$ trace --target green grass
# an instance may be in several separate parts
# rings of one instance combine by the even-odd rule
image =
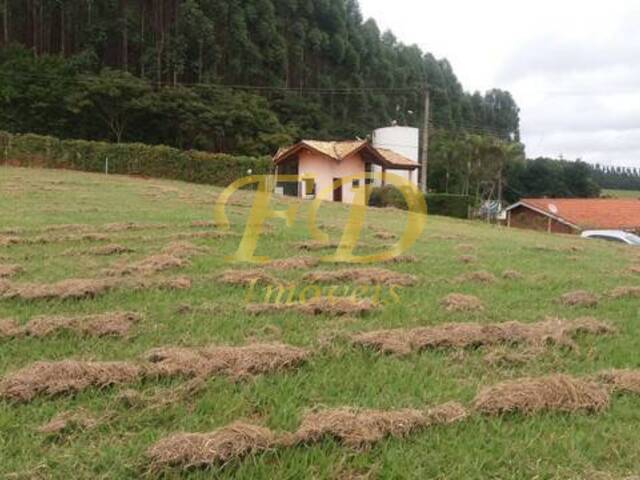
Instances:
[[[352,406],[384,409],[426,406],[451,400],[469,403],[480,386],[511,378],[561,372],[582,375],[613,367],[638,367],[640,301],[603,299],[596,309],[564,308],[555,301],[561,294],[581,288],[602,295],[615,286],[638,284],[627,268],[640,259],[639,250],[569,237],[506,229],[473,222],[430,217],[425,232],[410,253],[419,257],[421,262],[388,267],[420,276],[420,285],[400,290],[401,303],[360,319],[305,318],[296,314],[250,317],[243,312],[244,288],[218,285],[212,277],[228,266],[223,257],[236,251],[238,237],[192,240],[211,249],[211,254],[194,257],[190,266],[179,272],[193,278],[193,288],[187,291],[115,291],[92,300],[36,302],[0,300],[0,318],[11,317],[24,321],[38,314],[91,313],[120,309],[144,312],[145,318],[129,339],[84,339],[67,333],[44,339],[0,340],[0,376],[40,359],[135,360],[151,347],[171,345],[241,344],[255,340],[278,341],[319,350],[308,363],[297,370],[234,383],[224,378],[209,379],[205,390],[184,401],[161,408],[126,408],[116,399],[119,389],[89,390],[74,397],[40,398],[29,404],[16,405],[0,401],[0,478],[138,478],[146,473],[144,452],[155,440],[176,431],[207,432],[241,418],[279,430],[294,430],[306,409],[316,406]],[[597,416],[553,414],[488,418],[474,416],[459,425],[432,428],[403,439],[388,439],[365,451],[351,451],[332,441],[257,455],[218,470],[168,473],[169,478],[287,479],[310,478],[343,478],[356,474],[370,474],[370,478],[461,479],[584,478],[597,472],[614,479],[640,470],[639,433],[640,397],[615,397],[609,410]],[[122,257],[129,262],[160,250],[174,233],[190,231],[189,222],[210,219],[217,188],[173,182],[91,174],[2,167],[0,171],[0,230],[19,226],[26,236],[38,236],[47,225],[79,223],[99,226],[111,222],[167,223],[170,229],[110,234],[110,241],[133,247],[136,252]],[[549,315],[573,318],[588,315],[607,320],[619,328],[618,336],[579,337],[579,351],[550,347],[543,356],[520,367],[494,368],[482,362],[483,350],[468,351],[462,356],[447,351],[431,351],[403,357],[383,356],[352,347],[340,336],[326,344],[333,335],[374,329],[465,322],[538,321]],[[68,278],[93,277],[120,258],[61,255],[71,250],[84,251],[100,243],[74,241],[41,245],[0,246],[0,262],[21,264],[25,270],[15,282],[47,282]],[[111,420],[55,441],[34,431],[58,412],[80,407]],[[274,230],[260,239],[259,253],[279,258],[294,254],[291,244],[308,238],[303,205],[296,224],[288,230],[280,220],[269,220]],[[480,296],[487,310],[474,314],[448,314],[438,305],[441,298],[452,291]],[[449,280],[468,271],[486,270],[499,276],[506,269],[519,270],[526,279],[514,282],[500,280],[493,285],[453,284]],[[392,210],[370,210],[367,223],[399,233],[405,224],[404,213]],[[241,232],[251,194],[242,191],[229,208],[234,231]],[[345,205],[323,204],[320,219],[327,226],[343,223],[349,213]],[[145,394],[169,393],[180,381],[147,381],[132,387]],[[460,243],[476,245],[477,265],[465,265],[456,260]],[[217,305],[215,310],[180,314],[175,311],[180,304]],[[364,232],[369,252],[384,247],[368,227]],[[299,280],[304,272],[275,273],[284,278]],[[341,232],[331,228],[334,239]],[[280,208],[291,202],[279,200]]]
[[[619,190],[607,189],[602,191],[602,196],[607,196],[615,198],[640,198],[640,191],[628,190]]]

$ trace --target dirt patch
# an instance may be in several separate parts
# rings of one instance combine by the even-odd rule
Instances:
[[[36,432],[47,435],[55,435],[57,436],[79,430],[87,430],[93,428],[99,424],[98,420],[96,419],[83,409],[81,408],[76,410],[64,412],[56,415],[48,422],[38,428]]]
[[[614,333],[614,329],[606,324],[590,318],[574,320],[549,319],[542,322],[529,324],[517,322],[509,322],[493,324],[461,323],[452,323],[438,326],[407,329],[384,330],[358,334],[351,337],[354,344],[371,348],[384,353],[405,354],[426,349],[445,348],[474,348],[482,346],[525,344],[540,347],[550,343],[568,346],[574,346],[572,338],[581,333],[602,334]]]
[[[417,277],[412,275],[397,272],[379,268],[357,268],[350,269],[310,272],[303,277],[303,280],[313,283],[352,282],[361,285],[373,285],[378,284],[392,286],[411,286],[417,283]]]
[[[8,278],[14,276],[23,271],[23,269],[20,265],[10,264],[0,264],[0,278]]]
[[[597,412],[606,408],[609,403],[609,394],[605,388],[595,383],[560,374],[536,378],[526,378],[504,382],[481,390],[475,398],[473,404],[474,408],[481,413],[488,415],[497,415],[515,412],[529,414],[544,411],[575,412],[580,411]]]
[[[336,242],[330,242],[326,243],[312,240],[308,241],[294,243],[294,247],[300,250],[307,251],[319,251],[323,250],[336,249],[340,245]]]
[[[610,371],[602,372],[597,376],[597,380],[607,385],[615,392],[636,394],[640,394],[640,370],[612,370]]]
[[[640,287],[630,286],[625,286],[621,287],[618,287],[612,290],[609,294],[612,298],[616,299],[631,298],[640,298]]]
[[[108,244],[100,247],[96,247],[88,251],[88,255],[103,256],[108,256],[125,254],[134,252],[134,250],[125,246],[117,244]]]
[[[443,308],[450,312],[475,312],[484,310],[484,306],[478,297],[472,295],[468,295],[456,293],[452,293],[443,298],[440,303]]]
[[[520,280],[524,278],[523,274],[517,271],[513,270],[506,270],[502,273],[502,277],[507,280]]]
[[[217,278],[219,282],[231,285],[237,285],[248,286],[253,284],[278,285],[280,282],[274,277],[261,270],[227,270],[218,276]]]
[[[561,304],[568,306],[585,307],[590,307],[592,308],[598,306],[598,300],[597,296],[589,292],[580,290],[581,291],[576,291],[567,293],[561,296],[559,300]]]
[[[6,376],[0,382],[0,397],[14,402],[27,402],[38,396],[52,396],[79,392],[91,387],[104,388],[109,386],[130,383],[140,379],[142,372],[141,367],[127,362],[87,362],[68,360],[52,362],[40,361]]]
[[[311,353],[307,350],[278,343],[271,344],[256,344],[238,347],[222,346],[218,347],[190,348],[170,347],[153,349],[146,354],[146,359],[154,364],[149,368],[148,374],[163,377],[170,376],[207,377],[215,375],[221,375],[239,378],[273,372],[296,367],[305,361]]]
[[[236,422],[210,433],[179,433],[160,440],[149,448],[147,452],[151,470],[157,471],[170,467],[178,467],[185,469],[227,464],[228,462],[270,449],[276,443],[276,437],[269,429],[241,422]]]
[[[292,257],[285,259],[281,259],[272,261],[267,264],[266,267],[271,269],[278,270],[285,270],[306,269],[316,267],[319,263],[319,259],[314,257],[306,256],[301,257]]]
[[[492,274],[488,272],[484,271],[478,271],[461,275],[455,278],[454,281],[456,283],[462,283],[471,282],[483,284],[490,284],[496,282],[496,277]]]
[[[137,314],[129,312],[110,312],[102,314],[85,316],[66,317],[62,316],[40,316],[34,318],[21,327],[14,323],[15,328],[3,329],[0,321],[0,337],[17,337],[21,336],[42,337],[55,334],[61,331],[71,331],[82,335],[99,337],[104,336],[124,336],[128,334],[132,326],[142,318]]]
[[[466,416],[466,412],[463,407],[457,404],[447,404],[425,412],[415,409],[405,409],[393,411],[367,410],[358,410],[351,408],[328,409],[310,413],[304,416],[299,428],[292,436],[290,442],[296,444],[314,443],[320,441],[324,438],[331,437],[350,447],[361,447],[375,443],[387,437],[403,437],[415,431],[437,424],[446,424],[460,420]]]
[[[359,316],[375,310],[380,307],[373,302],[367,299],[359,300],[347,297],[339,297],[331,298],[322,297],[312,299],[304,303],[278,304],[271,303],[263,304],[250,304],[246,306],[247,313],[257,315],[287,312],[291,311],[314,316],[320,315],[339,316],[352,315]]]

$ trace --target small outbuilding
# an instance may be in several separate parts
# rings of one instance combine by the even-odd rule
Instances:
[[[583,199],[525,198],[506,209],[506,223],[508,227],[545,231],[553,233],[578,234],[585,230],[622,230],[632,232],[640,232],[640,199]]]
[[[319,198],[323,200],[348,203],[353,203],[357,189],[370,184],[384,184],[386,173],[392,173],[399,176],[417,186],[419,165],[418,163],[390,149],[374,147],[369,141],[362,140],[352,141],[322,141],[304,140],[292,146],[281,148],[273,158],[276,169],[276,177],[285,175],[297,177],[298,182],[281,182],[276,179],[276,188],[281,194],[303,198]],[[333,185],[336,180],[354,176],[360,176],[334,189]],[[381,179],[376,181],[365,179],[366,173],[381,171]]]

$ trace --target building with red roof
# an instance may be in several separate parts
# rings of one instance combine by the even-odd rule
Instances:
[[[585,230],[621,230],[635,232],[640,232],[640,199],[636,198],[620,199],[586,199],[524,198],[506,210],[507,215],[506,224],[511,227],[537,230],[555,233],[579,233]]]

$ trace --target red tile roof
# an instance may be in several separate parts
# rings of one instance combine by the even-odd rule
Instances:
[[[640,199],[572,199],[528,198],[520,200],[520,204],[532,207],[545,213],[561,219],[582,229],[640,229]]]

